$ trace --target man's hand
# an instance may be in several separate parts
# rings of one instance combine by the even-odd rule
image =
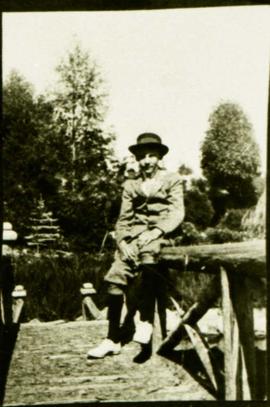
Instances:
[[[136,261],[136,255],[132,249],[131,248],[129,244],[124,240],[122,240],[118,245],[122,259],[125,260]]]
[[[152,241],[157,239],[161,236],[162,232],[160,229],[156,228],[154,229],[148,231],[146,231],[141,234],[138,239],[138,246],[141,248],[146,245]]]

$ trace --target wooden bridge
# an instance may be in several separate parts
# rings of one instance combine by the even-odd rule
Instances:
[[[204,298],[200,300],[185,314],[175,330],[167,337],[161,347],[161,356],[168,355],[168,350],[175,348],[182,337],[183,326],[197,352],[197,358],[204,366],[204,370],[210,381],[208,392],[200,394],[193,389],[188,390],[195,400],[201,400],[219,398],[220,394],[210,390],[217,389],[218,383],[215,377],[215,369],[210,349],[201,336],[196,324],[220,293],[222,298],[222,308],[224,324],[224,364],[225,392],[223,396],[226,400],[253,400],[257,399],[256,353],[254,343],[253,309],[250,288],[254,279],[266,278],[265,241],[258,241],[215,245],[176,247],[167,247],[162,250],[160,261],[170,267],[175,268],[180,271],[192,271],[215,274],[214,284],[209,289]],[[137,399],[136,395],[141,394],[140,400],[186,400],[187,389],[181,391],[181,381],[184,375],[183,364],[180,371],[176,359],[156,357],[149,363],[150,370],[145,369],[146,363],[135,369],[131,363],[128,372],[136,371],[136,383],[142,383],[139,379],[140,373],[144,378],[143,382],[147,385],[151,383],[151,379],[156,376],[162,388],[173,386],[173,391],[165,393],[153,389],[157,386],[153,382],[153,388],[148,396],[138,393],[138,388],[128,400]],[[1,353],[6,365],[9,366],[11,355],[20,326],[11,322],[12,313],[8,312],[9,307],[2,302],[1,345]],[[121,378],[121,370],[124,366],[114,357],[106,361],[98,361],[99,365],[111,369],[114,362],[120,370],[118,376],[113,369],[112,377],[117,377],[115,387],[118,391],[118,397],[113,391],[113,386],[108,388],[111,392],[103,399],[110,400],[123,400],[124,388],[120,383],[130,383],[126,376]],[[51,353],[46,367],[55,366],[53,361],[57,360],[62,366],[76,367],[68,365],[69,359],[75,358],[66,352],[58,352],[55,356]],[[85,379],[85,365],[77,356],[77,364],[81,374],[77,373],[73,383],[80,383],[84,380],[90,383],[89,389],[93,380],[87,372]],[[31,378],[33,386],[41,373],[38,359],[34,359],[37,363],[34,370],[36,376]],[[1,299],[6,298],[9,303],[6,290],[10,290],[10,284],[2,285]],[[44,338],[43,351],[49,346],[47,339],[48,331]],[[7,384],[8,400],[14,401],[10,396],[12,389]],[[7,331],[11,339],[10,345],[6,343],[8,336]],[[174,360],[175,364],[170,363],[168,369],[168,359]],[[7,376],[2,381],[2,388],[6,382]],[[57,328],[61,333],[60,327],[53,327],[55,334]],[[159,368],[164,372],[163,377],[160,376]],[[60,383],[61,374],[55,379]],[[85,339],[84,346],[88,346],[89,342]],[[12,370],[9,377],[17,374]],[[67,346],[67,342],[61,342],[63,347]],[[63,378],[62,385],[69,382]],[[172,383],[178,380],[178,386]],[[21,335],[27,328],[22,328]],[[77,404],[73,397],[72,404]],[[197,379],[202,375],[200,371]],[[85,393],[81,400],[86,398]],[[97,379],[101,374],[96,374]]]
[[[144,364],[134,363],[133,358],[140,350],[140,345],[132,341],[124,346],[121,353],[112,357],[87,362],[86,354],[90,347],[94,346],[105,337],[107,329],[107,321],[77,321],[70,322],[58,321],[46,323],[33,322],[21,325],[9,370],[6,386],[4,406],[38,404],[47,405],[51,403],[57,405],[67,403],[73,405],[78,405],[88,402],[95,403],[115,401],[170,401],[195,399],[200,400],[215,400],[215,395],[208,391],[207,380],[203,375],[203,370],[194,351],[189,343],[185,343],[185,348],[175,351],[177,361],[173,362],[154,353]],[[184,365],[192,361],[194,371],[189,371]]]

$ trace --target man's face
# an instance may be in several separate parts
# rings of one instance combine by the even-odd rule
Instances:
[[[161,158],[159,152],[156,148],[152,147],[145,147],[141,149],[141,151],[137,154],[136,158],[139,164],[140,169],[143,174],[147,177],[151,177],[156,171],[158,167],[158,163]]]

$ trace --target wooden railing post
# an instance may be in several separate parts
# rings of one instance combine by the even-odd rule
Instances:
[[[83,284],[83,286],[80,290],[80,292],[82,296],[82,315],[84,320],[98,319],[102,319],[102,314],[95,304],[92,298],[93,295],[96,294],[96,290],[94,288],[92,283],[87,282]]]
[[[12,293],[13,302],[12,305],[12,315],[13,323],[18,323],[20,318],[21,313],[24,303],[24,299],[26,296],[26,291],[22,285],[16,285]]]
[[[240,353],[240,380],[241,384],[240,391],[240,399],[247,400],[254,400],[256,397],[256,390],[255,386],[256,382],[256,365],[254,325],[252,291],[250,285],[250,281],[249,277],[234,276],[233,283],[232,298],[239,329]]]
[[[243,276],[229,275],[223,267],[221,267],[222,311],[223,309],[224,333],[224,357],[225,379],[225,400],[251,400],[255,398],[255,350],[254,337],[253,314],[253,305],[251,295],[251,291],[248,285],[248,278]]]
[[[10,246],[15,242],[17,238],[17,234],[12,228],[12,224],[8,222],[4,222],[2,232],[2,246],[1,250],[2,254],[2,263],[0,279],[0,322],[6,326],[10,326],[12,323],[12,300],[11,295],[14,285],[14,280],[12,260],[12,249]]]
[[[236,323],[234,312],[232,305],[230,293],[230,284],[228,276],[226,270],[221,266],[221,281],[222,303],[223,320],[224,332],[224,362],[225,384],[225,400],[237,400],[236,391],[236,369],[235,367],[238,363],[238,326]],[[235,355],[235,348],[237,348],[237,352]],[[233,350],[233,344],[234,346],[234,353]]]

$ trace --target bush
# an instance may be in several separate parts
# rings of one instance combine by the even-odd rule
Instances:
[[[174,283],[170,285],[168,289],[169,293],[180,305],[182,309],[186,310],[190,307],[196,302],[201,299],[205,292],[213,281],[214,275],[210,274],[193,272],[194,271],[188,271],[179,273],[179,270],[170,270],[171,276]],[[216,307],[219,303],[219,298],[214,305]],[[169,303],[169,308],[174,309],[173,305]]]
[[[36,318],[42,321],[48,321],[58,319],[73,320],[81,315],[81,301],[80,288],[84,282],[92,282],[97,291],[96,301],[96,305],[103,308],[106,300],[103,286],[103,276],[110,266],[112,256],[109,252],[103,255],[91,254],[73,255],[69,257],[61,256],[54,256],[48,252],[38,256],[34,256],[29,254],[16,257],[14,261],[15,279],[15,284],[23,284],[27,292],[27,296],[24,309],[24,320],[29,320]]]
[[[220,221],[218,227],[223,228],[228,228],[228,229],[241,231],[242,227],[242,219],[247,210],[244,209],[228,209],[223,218]]]
[[[175,243],[177,246],[184,245],[189,245],[196,244],[200,243],[203,239],[202,234],[198,231],[193,223],[189,222],[183,222],[180,229],[180,235],[175,238]]]
[[[186,191],[185,196],[185,212],[186,210],[185,221],[190,222],[196,225],[198,228],[203,229],[210,225],[214,215],[214,211],[210,200],[207,193],[199,190],[198,186],[194,185],[192,190]]]
[[[234,242],[238,242],[246,240],[248,238],[248,234],[244,232],[232,230],[228,228],[207,228],[205,232],[205,233],[207,237],[207,242],[210,243],[219,243]]]

